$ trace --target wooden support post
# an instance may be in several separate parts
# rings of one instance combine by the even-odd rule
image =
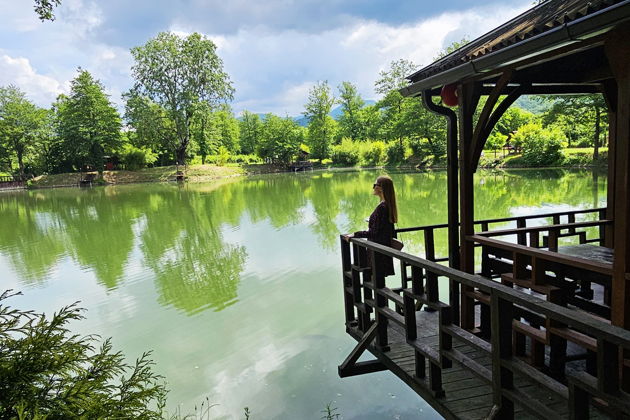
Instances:
[[[525,232],[521,232],[517,233],[517,243],[520,245],[527,245],[527,241],[526,234]],[[516,220],[517,224],[517,228],[525,228],[526,226],[526,219],[522,218],[519,218]]]
[[[602,392],[615,395],[618,394],[620,385],[619,370],[619,357],[620,355],[618,346],[605,340],[600,338],[597,342],[597,371],[598,389]]]
[[[377,349],[383,352],[389,351],[388,340],[388,334],[387,330],[388,326],[388,318],[382,314],[378,309],[387,307],[387,298],[380,293],[379,290],[385,288],[385,277],[377,271],[376,262],[376,254],[373,250],[369,250],[369,260],[371,261],[372,273],[372,283],[374,287],[375,303],[375,321],[377,326],[376,339],[376,345]]]
[[[605,214],[602,217],[600,214],[600,219],[614,220],[615,198],[615,177],[616,173],[615,169],[616,151],[617,106],[617,84],[615,80],[610,80],[604,83],[604,97],[606,101],[608,109],[609,130],[608,133],[608,169],[607,192],[607,206]],[[602,245],[612,249],[614,242],[614,225],[608,225],[604,227],[605,231],[605,239]]]
[[[617,105],[615,123],[615,146],[614,209],[614,252],[612,286],[611,318],[612,324],[630,330],[630,263],[630,105],[630,42],[630,25],[620,25],[609,33],[605,42],[605,52],[617,85]],[[623,373],[624,390],[630,390],[630,369],[624,366]]]
[[[472,167],[473,141],[473,118],[479,99],[480,85],[473,83],[469,83],[458,86],[460,137],[459,148],[460,154],[459,158],[460,168],[460,207],[461,211],[460,218],[460,270],[469,273],[474,273],[474,243],[466,238],[474,233],[474,203],[473,176],[476,168]],[[461,327],[470,330],[474,328],[474,300],[465,294],[472,289],[462,285],[461,296]]]
[[[507,368],[501,365],[502,360],[509,359],[513,356],[512,341],[512,333],[513,303],[503,300],[494,290],[491,294],[491,308],[492,330],[491,334],[492,354],[492,375],[493,399],[494,405],[499,407],[498,418],[510,420],[514,418],[514,403],[508,398],[503,395],[503,389],[508,390],[513,389],[513,373]]]

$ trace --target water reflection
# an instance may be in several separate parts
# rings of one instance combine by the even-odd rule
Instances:
[[[369,189],[377,173],[373,171],[360,171],[262,176],[209,184],[193,184],[182,187],[171,185],[141,185],[80,190],[73,189],[8,193],[0,195],[0,253],[6,257],[23,286],[44,285],[63,258],[70,258],[80,269],[91,271],[101,286],[111,291],[127,280],[126,270],[139,265],[152,271],[159,302],[191,315],[207,308],[219,311],[237,301],[240,278],[248,258],[247,233],[241,243],[230,243],[224,239],[226,229],[239,230],[242,218],[246,217],[253,223],[266,222],[278,232],[290,226],[304,226],[316,236],[319,248],[336,250],[338,232],[362,229],[376,202]],[[475,176],[475,218],[509,217],[517,208],[543,208],[552,204],[586,208],[599,205],[605,198],[605,176],[579,171],[554,170],[546,171],[481,172]],[[444,171],[422,173],[391,173],[397,189],[400,213],[400,228],[446,222],[446,180]],[[296,243],[294,249],[286,255],[296,266],[312,244]],[[410,251],[420,252],[421,237],[407,233],[404,239]],[[436,239],[436,252],[442,255],[447,253],[446,232],[441,232]],[[295,238],[279,232],[275,240],[294,242]],[[251,243],[260,243],[260,239],[251,238]],[[275,246],[270,237],[266,246]]]

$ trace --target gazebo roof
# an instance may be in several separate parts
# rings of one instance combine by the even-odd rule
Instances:
[[[419,95],[422,90],[437,87],[472,77],[483,76],[519,62],[571,45],[577,49],[581,48],[580,44],[605,32],[622,22],[630,21],[630,0],[549,0],[538,5],[446,56],[425,67],[408,77],[412,84],[400,91],[407,96]]]

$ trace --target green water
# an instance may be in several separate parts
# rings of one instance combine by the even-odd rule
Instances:
[[[115,348],[134,358],[152,348],[157,371],[166,377],[170,390],[169,410],[190,411],[206,397],[215,404],[212,418],[241,419],[245,405],[251,409],[253,419],[320,419],[324,406],[331,401],[345,419],[381,419],[436,418],[436,413],[389,372],[344,379],[337,377],[337,366],[356,343],[344,333],[338,233],[362,229],[377,200],[370,193],[377,171],[269,175],[187,186],[153,184],[77,189],[42,190],[0,193],[0,268],[3,289],[12,288],[25,293],[7,302],[15,306],[49,312],[77,300],[88,310],[86,320],[73,326],[76,332],[112,336]],[[606,204],[606,178],[583,171],[557,171],[480,172],[475,178],[477,219],[595,207]],[[425,173],[391,173],[399,196],[399,228],[446,222],[446,181],[444,172]],[[407,252],[421,252],[420,237],[409,234],[403,236]],[[439,256],[447,253],[444,235],[438,235],[436,247]]]

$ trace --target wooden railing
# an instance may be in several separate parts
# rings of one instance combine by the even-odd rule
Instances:
[[[522,216],[518,216],[480,220],[475,222],[476,232],[486,232],[493,228],[498,224],[504,224],[512,222],[516,222],[516,229],[520,229],[529,228],[528,223],[533,222],[540,222],[540,220],[551,219],[553,225],[560,225],[565,219],[567,223],[576,223],[576,216],[580,215],[597,214],[600,221],[605,219],[606,208],[594,208],[596,209],[576,210],[550,213]],[[448,224],[436,224],[436,225],[402,228],[396,229],[397,234],[402,234],[410,232],[423,232],[423,242],[425,253],[425,258],[431,261],[438,262],[448,261],[448,257],[442,256],[436,256],[435,245],[435,240],[436,232],[448,229]],[[527,245],[527,231],[516,231],[517,243],[523,245]],[[585,243],[594,242],[598,242],[603,245],[605,238],[605,233],[602,227],[599,233],[599,237],[594,239],[587,239]],[[576,227],[572,227],[569,231],[559,235],[558,237],[570,236],[576,233]],[[514,231],[515,229],[511,229],[508,231]],[[577,233],[578,236],[583,234]]]
[[[437,398],[443,394],[442,373],[457,363],[491,385],[495,405],[492,415],[496,418],[514,418],[515,404],[537,417],[555,418],[559,414],[533,398],[518,386],[513,377],[517,375],[550,390],[565,401],[571,419],[588,418],[590,402],[595,402],[613,416],[630,412],[630,396],[622,390],[621,363],[628,363],[622,356],[624,350],[630,350],[630,332],[593,317],[582,311],[561,306],[477,275],[465,273],[428,260],[362,239],[352,239],[348,242],[341,236],[341,246],[346,326],[361,332],[362,336],[359,346],[367,346],[373,339],[375,351],[386,352],[388,347],[388,323],[398,324],[404,331],[407,343],[414,351],[416,379],[424,381],[427,361],[429,365],[429,387]],[[490,336],[488,341],[460,327],[454,322],[453,307],[439,299],[438,281],[441,277],[461,287],[479,291],[484,297],[489,308],[490,324]],[[539,318],[538,322],[549,327],[545,330],[546,340],[537,343],[544,351],[547,347],[550,354],[548,374],[522,360],[518,340],[513,340],[523,330],[515,321],[527,326],[526,319]],[[573,371],[566,368],[566,342],[572,336],[582,336],[596,355],[590,370]],[[439,322],[435,327],[440,339],[437,348],[428,345],[418,338],[416,312],[424,305],[439,311]],[[398,261],[404,269],[400,274],[402,283],[410,282],[411,286],[397,290],[388,287],[383,276],[377,275],[375,254],[387,255]],[[454,347],[454,339],[490,356],[491,367],[485,367]],[[357,359],[358,352],[354,351],[344,363]],[[474,240],[494,241],[485,236]],[[539,257],[538,250],[533,250],[532,257]]]

